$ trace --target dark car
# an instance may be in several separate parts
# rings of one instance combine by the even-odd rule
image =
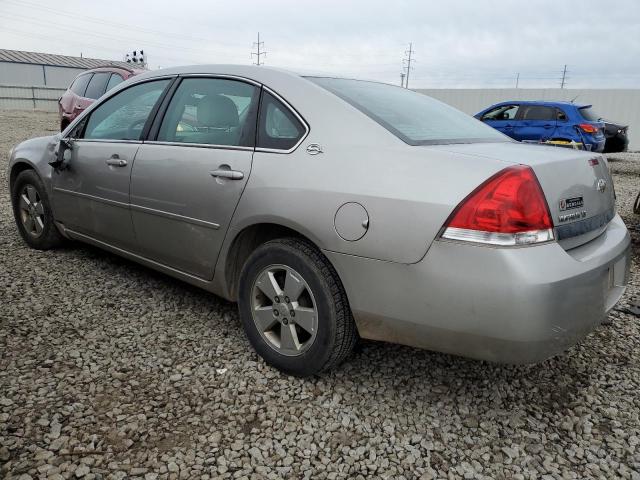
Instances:
[[[605,146],[604,123],[598,115],[594,113],[590,105],[581,105],[568,102],[538,101],[509,101],[493,105],[475,115],[479,119],[496,129],[517,140],[527,142],[580,145],[589,151],[602,152]]]
[[[132,69],[121,66],[105,66],[88,70],[78,75],[59,101],[60,127],[61,131],[65,129],[75,118],[104,93],[125,80],[144,71],[140,69]]]
[[[628,135],[628,126],[624,126],[616,123],[605,120],[605,135],[606,141],[604,151],[605,153],[623,152],[627,150],[629,142]]]

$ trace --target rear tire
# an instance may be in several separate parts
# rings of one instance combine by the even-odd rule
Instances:
[[[335,269],[316,247],[307,241],[295,238],[287,238],[270,241],[261,245],[249,256],[241,272],[239,284],[239,312],[245,332],[254,349],[266,362],[284,372],[298,376],[309,376],[334,367],[344,360],[353,349],[358,338],[357,331],[345,291]]]
[[[34,170],[30,169],[22,172],[18,175],[11,188],[11,197],[15,221],[23,240],[32,248],[40,250],[46,250],[60,246],[64,243],[64,238],[55,226],[51,206],[45,186]]]

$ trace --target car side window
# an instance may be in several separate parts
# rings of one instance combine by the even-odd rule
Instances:
[[[120,83],[124,81],[123,77],[116,73],[113,73],[110,78],[108,82],[106,87],[106,91],[108,91]]]
[[[305,133],[305,127],[295,115],[275,97],[267,91],[263,91],[262,102],[261,101],[257,146],[263,148],[283,150],[288,150],[294,147]]]
[[[77,77],[73,83],[70,88],[72,92],[79,96],[84,97],[87,86],[93,74],[84,74]]]
[[[481,119],[482,120],[503,121],[512,120],[516,117],[519,107],[518,105],[502,105],[504,106],[497,107],[484,114]]]
[[[90,115],[82,139],[135,140],[139,140],[145,124],[153,108],[167,86],[171,80],[163,79],[139,84],[123,90],[99,105]]]
[[[110,74],[109,72],[99,72],[95,73],[89,82],[85,93],[85,97],[93,99],[97,99],[104,94],[107,82],[108,82]]]
[[[259,89],[253,85],[241,81],[216,78],[187,78],[182,80],[169,104],[159,129],[157,141],[230,146],[244,146],[253,147],[255,140],[255,129]]]
[[[533,105],[525,108],[523,115],[523,120],[535,120],[539,121],[546,120],[552,121],[556,120],[556,109],[552,107]]]

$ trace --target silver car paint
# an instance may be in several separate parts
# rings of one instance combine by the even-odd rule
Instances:
[[[107,197],[96,188],[111,185],[108,178],[75,188],[92,188],[101,201],[91,199],[76,216],[78,225],[64,223],[63,219],[75,218],[62,203],[54,203],[54,214],[68,236],[97,245],[233,300],[225,269],[233,240],[247,227],[264,222],[287,226],[310,239],[325,252],[343,280],[361,336],[495,360],[535,361],[561,350],[598,323],[621,294],[624,287],[604,285],[603,279],[628,268],[629,235],[618,216],[598,238],[567,252],[558,242],[531,247],[501,249],[434,240],[453,209],[472,189],[511,163],[531,164],[538,176],[549,177],[542,183],[554,216],[554,201],[572,189],[566,176],[590,155],[557,149],[505,143],[410,147],[341,99],[297,75],[273,69],[235,66],[193,66],[143,74],[116,87],[109,96],[132,84],[166,75],[203,74],[248,78],[270,88],[293,106],[311,128],[300,147],[289,153],[239,150],[132,143],[140,149],[133,163],[130,203],[132,221],[119,223],[107,200],[119,201],[121,185]],[[59,135],[25,142],[14,149],[10,163],[26,162],[34,166],[50,190],[52,170],[48,163],[54,155]],[[369,216],[368,232],[358,241],[344,241],[335,231],[334,218],[339,206],[353,201],[365,206]],[[225,163],[243,172],[244,181],[220,181],[207,174]],[[176,147],[199,163],[179,172],[170,160]],[[126,242],[130,226],[139,237],[135,247]],[[309,155],[306,146],[317,144],[323,153]],[[592,251],[587,260],[574,258],[584,249]],[[592,180],[578,167],[581,183]],[[565,169],[558,178],[553,178],[555,168]],[[97,102],[83,114],[87,115],[102,102]],[[163,188],[155,191],[150,177]]]

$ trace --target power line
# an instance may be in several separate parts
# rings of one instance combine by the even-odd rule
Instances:
[[[16,6],[27,8],[31,7],[32,11],[29,14],[29,18],[33,18],[33,9],[64,17],[80,19],[84,22],[91,22],[105,26],[126,29],[128,32],[145,33],[152,35],[158,36],[165,40],[168,37],[172,37],[200,45],[204,42],[212,42],[211,38],[200,37],[192,35],[183,35],[176,33],[146,28],[140,26],[136,24],[128,24],[117,22],[107,20],[103,18],[91,17],[81,14],[49,7],[41,3],[31,2],[27,0],[8,0]],[[217,41],[216,43],[221,46],[234,47],[240,47],[240,44],[224,43]],[[176,45],[165,44],[169,47],[176,48]],[[112,38],[115,36],[109,31]]]
[[[266,56],[267,52],[263,51],[261,51],[261,47],[263,47],[265,43],[260,41],[260,33],[258,32],[257,38],[257,42],[253,42],[253,48],[257,48],[257,52],[251,52],[251,55],[253,58],[254,54],[257,58],[257,60],[254,64],[259,66],[265,63],[263,62],[265,61],[261,62],[261,56]]]
[[[409,81],[410,73],[412,68],[411,64],[412,60],[412,54],[415,53],[412,49],[412,42],[409,43],[409,49],[404,53],[407,57],[403,59],[403,63],[406,64],[405,70],[406,72],[405,84],[405,88],[409,88]]]

